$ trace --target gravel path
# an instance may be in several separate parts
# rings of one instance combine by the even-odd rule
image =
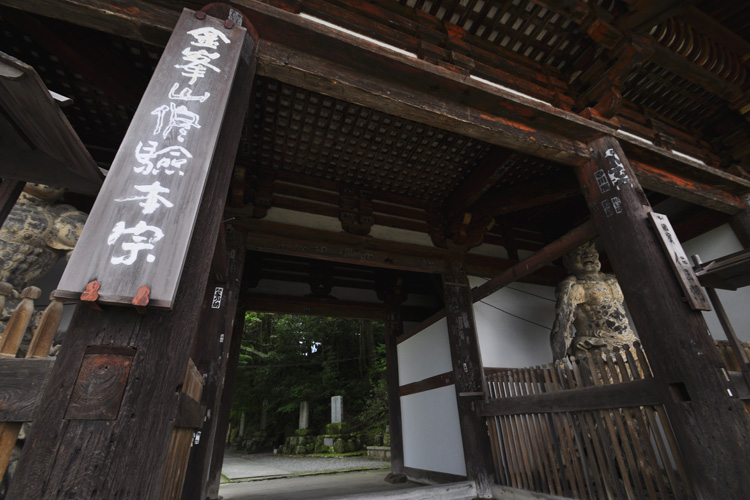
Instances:
[[[361,470],[381,468],[388,468],[390,463],[365,457],[297,457],[269,454],[243,454],[238,452],[226,451],[222,473],[231,480],[246,478],[277,477],[305,474],[311,474],[334,471],[351,470]]]

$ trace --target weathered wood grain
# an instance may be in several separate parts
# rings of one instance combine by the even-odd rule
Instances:
[[[205,382],[201,403],[205,408],[205,418],[198,427],[201,433],[200,441],[192,446],[186,472],[184,489],[181,498],[185,500],[202,500],[208,497],[207,491],[210,485],[210,470],[214,448],[224,446],[224,434],[217,433],[229,357],[229,350],[233,335],[233,319],[238,311],[240,284],[245,259],[244,236],[232,228],[220,231],[220,238],[215,251],[198,329],[199,333],[195,339],[192,356],[199,370],[205,374]],[[219,304],[214,303],[214,292],[217,287],[223,288],[223,297]]]
[[[567,233],[532,256],[520,262],[493,279],[473,289],[472,294],[473,301],[478,301],[490,295],[501,288],[539,269],[588,241],[596,237],[596,229],[592,221],[588,221]]]
[[[698,491],[708,497],[740,498],[750,487],[750,478],[739,464],[750,462],[750,451],[739,444],[750,442],[750,422],[738,399],[729,397],[726,382],[720,372],[721,361],[700,312],[691,310],[682,300],[682,292],[669,267],[668,256],[664,255],[656,236],[648,225],[647,216],[650,206],[619,144],[612,138],[603,138],[589,144],[594,151],[594,159],[576,171],[593,217],[623,291],[641,340],[663,392],[672,396],[666,397],[664,405],[685,461],[688,474],[695,482]],[[606,157],[616,153],[623,164],[620,189],[602,192],[596,180],[596,170],[610,171],[612,167]],[[607,210],[616,195],[619,210]],[[716,481],[717,476],[727,480]]]
[[[39,400],[43,386],[54,364],[54,360],[34,360],[17,358],[0,360],[0,422],[25,422],[32,421],[39,404]]]
[[[486,394],[486,382],[484,376],[472,305],[472,295],[465,270],[457,258],[447,269],[443,277],[443,285],[446,317],[460,423],[467,477],[477,482],[477,488],[480,495],[487,491],[493,482],[492,463],[492,456],[489,444],[487,427],[475,411],[476,405],[480,398],[475,397],[463,397],[462,393],[478,394],[482,395]]]
[[[64,418],[71,420],[116,420],[136,349],[128,349],[128,353],[120,353],[121,349],[111,352],[101,352],[93,353],[89,351],[84,355],[83,359]]]
[[[200,202],[225,115],[230,113],[228,101],[239,61],[250,57],[243,43],[245,28],[226,29],[222,21],[214,18],[197,19],[194,14],[183,14],[162,56],[124,138],[56,291],[56,297],[77,300],[89,282],[95,279],[101,284],[98,303],[129,305],[142,285],[150,288],[149,307],[171,308],[181,275]],[[226,37],[209,50],[214,56],[208,69],[204,64],[202,71],[192,69],[193,61],[183,51],[194,52],[197,35],[190,35],[196,30],[211,27]],[[173,99],[170,94],[188,91],[192,95]]]
[[[540,413],[584,411],[624,407],[653,405],[662,403],[662,393],[653,379],[622,383],[564,390],[557,392],[550,392],[531,395],[521,395],[505,400],[494,400],[488,403],[480,403],[478,413],[483,416],[493,416]]]
[[[391,474],[396,475],[404,473],[404,442],[400,395],[399,390],[399,374],[397,344],[396,340],[403,332],[403,318],[397,304],[391,304],[391,309],[386,318],[385,344],[386,350],[386,379],[388,394],[388,415],[391,439]]]
[[[110,308],[102,312],[87,308],[78,308],[69,328],[65,348],[61,352],[45,391],[45,404],[27,441],[30,451],[22,456],[9,494],[11,499],[40,498],[126,498],[153,499],[158,495],[165,465],[170,436],[177,410],[179,389],[183,381],[218,232],[247,103],[253,74],[253,58],[241,60],[225,119],[207,185],[202,198],[198,219],[185,266],[189,271],[181,280],[173,311],[150,311],[144,316],[129,308]],[[113,422],[64,420],[64,414],[85,350],[88,346],[103,344],[125,345],[137,348],[118,419]]]
[[[448,386],[454,383],[454,379],[453,372],[446,372],[418,381],[399,386],[399,395],[402,397],[439,388]]]
[[[231,339],[227,348],[227,366],[224,381],[224,388],[222,392],[215,432],[217,436],[227,436],[229,425],[231,406],[239,361],[242,333],[244,326],[245,308],[239,306],[234,320]],[[209,474],[204,489],[207,498],[218,498],[221,481],[221,472],[224,458],[225,440],[221,439],[216,439],[211,453]],[[240,236],[244,241],[245,235],[240,232]]]
[[[0,73],[0,104],[10,122],[10,127],[21,140],[7,137],[1,142],[4,161],[0,167],[0,177],[43,182],[47,179],[48,183],[87,194],[95,194],[100,186],[103,177],[93,159],[50,94],[42,80],[32,67],[0,51],[0,67],[4,68]]]

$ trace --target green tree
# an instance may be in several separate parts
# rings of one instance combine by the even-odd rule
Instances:
[[[267,434],[274,435],[291,433],[298,426],[298,410],[300,401],[308,401],[311,407],[310,426],[315,433],[330,420],[330,396],[343,395],[346,420],[364,425],[373,423],[371,419],[356,418],[367,409],[369,416],[383,415],[383,411],[373,410],[372,396],[382,400],[383,383],[379,383],[384,365],[383,325],[350,319],[247,313],[245,319],[239,365],[233,405],[233,418],[238,421],[240,412],[246,413],[248,429],[252,430],[258,427],[263,400],[267,401]]]

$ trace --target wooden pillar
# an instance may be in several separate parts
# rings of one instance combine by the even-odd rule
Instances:
[[[733,216],[730,221],[730,224],[734,232],[742,245],[744,249],[750,249],[750,196],[745,197],[745,209]]]
[[[485,382],[474,316],[471,290],[464,266],[457,258],[448,264],[443,279],[443,285],[446,316],[455,382],[455,386],[466,468],[468,479],[476,481],[477,493],[481,496],[488,494],[493,480],[493,467],[487,426],[483,418],[477,415],[475,403],[482,400],[485,393]]]
[[[217,418],[216,435],[211,456],[210,468],[204,498],[210,500],[218,500],[221,480],[221,471],[223,463],[226,441],[230,419],[230,414],[239,362],[241,341],[244,327],[245,309],[239,308],[234,319],[232,338],[230,344],[224,386],[221,396],[220,410]]]
[[[10,212],[13,208],[25,185],[25,182],[12,180],[3,180],[0,184],[0,228],[4,224],[5,220]]]
[[[40,408],[25,446],[9,494],[10,500],[74,498],[78,500],[109,498],[152,500],[159,494],[172,429],[178,416],[180,394],[205,292],[209,271],[225,203],[255,68],[255,43],[246,33],[243,37],[244,55],[239,60],[215,147],[184,266],[172,310],[149,310],[143,315],[131,307],[106,307],[102,312],[86,306],[78,307],[69,327],[64,344],[41,396]],[[167,93],[171,82],[164,85]]]
[[[230,346],[232,339],[233,324],[237,308],[244,256],[244,236],[230,227],[226,232],[225,241],[220,241],[210,272],[207,293],[212,294],[213,299],[204,305],[199,322],[198,331],[193,349],[192,357],[198,369],[204,377],[203,397],[201,403],[206,409],[203,426],[200,430],[200,440],[192,447],[182,495],[183,500],[205,500],[210,482],[210,472],[212,456],[215,445],[223,447],[224,437],[218,433],[218,425]],[[223,230],[220,239],[225,237]]]
[[[576,172],[603,243],[621,286],[641,340],[656,378],[660,382],[666,410],[690,477],[703,498],[745,499],[750,488],[750,476],[747,472],[747,465],[750,461],[750,422],[739,400],[728,395],[729,386],[721,371],[722,363],[701,313],[690,308],[671,268],[669,258],[662,249],[648,218],[651,207],[616,139],[606,136],[589,143],[592,158]]]
[[[393,305],[387,316],[385,336],[386,356],[386,377],[388,393],[389,422],[391,441],[391,472],[385,480],[392,482],[401,482],[405,480],[404,471],[404,459],[400,394],[400,390],[397,348],[397,338],[403,334],[403,320],[400,307]]]

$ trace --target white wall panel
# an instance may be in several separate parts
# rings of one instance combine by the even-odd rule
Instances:
[[[691,258],[693,254],[698,254],[704,263],[708,261],[742,250],[742,246],[730,226],[726,224],[682,244],[686,254]],[[735,291],[717,290],[721,302],[738,337],[743,341],[750,342],[750,287],[745,287]],[[712,336],[718,340],[727,339],[714,311],[709,311],[703,313]]]
[[[447,372],[452,371],[452,367],[446,321],[444,319],[434,324],[398,345],[398,361],[400,385],[404,385]]]
[[[401,403],[404,451],[404,464],[408,467],[459,475],[466,475],[455,390],[455,385],[450,386],[402,397]]]

